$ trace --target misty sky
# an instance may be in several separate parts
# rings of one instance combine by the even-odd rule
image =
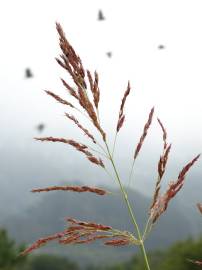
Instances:
[[[121,168],[128,172],[128,166],[141,133],[151,107],[155,106],[155,117],[159,117],[165,125],[168,131],[169,139],[173,144],[173,153],[171,157],[171,163],[177,171],[172,174],[176,175],[181,166],[202,151],[202,111],[201,107],[202,97],[202,15],[202,2],[198,0],[124,0],[99,0],[74,0],[70,1],[56,0],[47,1],[31,0],[9,0],[0,2],[0,31],[1,35],[0,52],[0,120],[1,128],[0,153],[2,161],[0,167],[0,176],[6,187],[10,183],[19,183],[25,175],[31,188],[33,179],[38,182],[47,177],[46,183],[56,183],[59,179],[64,180],[64,174],[60,170],[66,171],[68,179],[72,178],[84,180],[87,176],[91,181],[100,182],[105,175],[99,172],[96,176],[102,179],[94,179],[97,168],[92,168],[80,154],[65,146],[35,142],[32,137],[39,136],[36,127],[40,122],[46,125],[40,136],[51,136],[73,138],[86,143],[86,138],[62,115],[69,109],[58,104],[44,93],[42,89],[49,89],[70,100],[60,82],[59,77],[67,78],[65,72],[59,67],[54,59],[60,53],[55,25],[56,20],[61,23],[69,40],[82,58],[84,66],[92,71],[97,70],[100,76],[101,100],[101,119],[112,143],[121,99],[126,88],[128,79],[131,83],[132,90],[126,104],[126,122],[117,141],[116,159]],[[144,175],[147,170],[154,169],[161,152],[162,142],[162,133],[155,120],[154,124],[144,146],[142,154],[137,163],[137,175]],[[25,70],[29,66],[35,76],[30,79],[25,79]],[[100,8],[107,20],[98,22],[97,15]],[[81,116],[80,121],[89,128],[91,127]],[[112,51],[112,59],[105,56],[108,51]],[[201,160],[197,167],[200,173],[202,164]],[[157,49],[160,44],[166,47],[162,50]],[[140,187],[145,187],[145,183],[140,183]],[[48,179],[51,173],[53,178]]]

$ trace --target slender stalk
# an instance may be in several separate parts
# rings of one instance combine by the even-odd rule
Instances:
[[[112,154],[112,158],[113,158],[116,144],[117,136],[117,130],[116,133],[114,140]]]
[[[130,172],[128,184],[127,188],[129,188],[131,183],[133,172],[135,161],[135,159],[133,159],[133,161]]]
[[[92,151],[99,154],[100,155],[106,158],[107,159],[109,159],[108,155],[106,155],[106,154],[99,151],[86,144],[87,147]]]
[[[150,268],[147,256],[145,249],[144,244],[139,227],[136,221],[136,219],[130,204],[127,193],[124,188],[122,183],[115,165],[112,157],[108,146],[105,142],[106,146],[109,156],[110,160],[112,165],[118,182],[124,199],[128,209],[129,214],[134,225],[134,227],[137,233],[140,243],[141,250],[145,261],[146,269],[149,270],[150,270]]]
[[[149,224],[150,222],[150,218],[148,218],[148,219],[145,226],[144,232],[142,238],[144,240],[145,240],[147,235],[150,231],[151,229],[151,225]]]

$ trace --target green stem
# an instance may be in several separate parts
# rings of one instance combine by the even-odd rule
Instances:
[[[147,256],[142,238],[138,224],[137,224],[135,216],[132,209],[129,201],[128,196],[123,186],[118,173],[115,165],[113,159],[109,150],[109,148],[106,142],[105,141],[106,146],[109,156],[110,160],[112,165],[117,179],[122,193],[124,199],[128,209],[129,214],[133,223],[139,239],[140,243],[141,250],[145,261],[146,269],[149,270],[150,270],[150,268]]]
[[[116,144],[117,136],[117,131],[114,139],[114,140],[112,154],[112,158],[113,158]]]
[[[86,144],[87,147],[92,151],[99,154],[100,155],[108,159],[109,159],[107,155],[106,154],[99,151]]]
[[[133,159],[133,163],[132,164],[130,173],[129,178],[128,184],[127,188],[129,188],[131,183],[133,172],[135,161],[135,159]]]
[[[150,224],[150,218],[148,218],[148,219],[145,226],[144,232],[142,238],[144,240],[145,240],[148,233],[149,232],[150,232],[151,225],[150,227],[149,224],[150,226],[149,222]]]

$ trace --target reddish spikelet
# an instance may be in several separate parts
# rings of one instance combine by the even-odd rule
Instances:
[[[67,83],[64,79],[61,78],[61,80],[63,84],[70,94],[72,96],[78,100],[78,96],[75,90],[68,84]]]
[[[168,159],[169,154],[171,149],[171,144],[165,147],[167,148],[164,148],[164,152],[162,156],[160,158],[158,165],[158,173],[160,178],[162,178],[165,172],[166,167]]]
[[[116,129],[118,133],[120,129],[123,125],[123,123],[125,119],[125,115],[123,113],[124,106],[126,101],[126,99],[129,94],[131,89],[130,84],[130,82],[128,82],[128,85],[123,97],[120,108],[119,112],[119,116],[117,124],[117,128]]]
[[[163,149],[163,153],[160,157],[158,164],[158,176],[156,184],[154,193],[152,202],[150,207],[150,211],[151,210],[157,201],[159,194],[161,186],[160,184],[163,176],[165,172],[168,159],[169,153],[170,153],[171,145],[172,144],[168,145],[167,142],[167,133],[165,128],[160,120],[160,119],[157,118],[159,124],[162,130],[163,134],[163,142],[164,144]]]
[[[127,88],[124,94],[124,96],[121,103],[120,110],[120,114],[123,115],[123,111],[127,96],[129,95],[131,88],[129,80],[128,83]]]
[[[96,235],[91,238],[94,240],[104,239],[109,238],[113,236],[110,235]]]
[[[125,115],[123,115],[123,116],[119,118],[117,125],[117,132],[119,132],[119,131],[123,125],[125,119]]]
[[[154,107],[153,107],[150,112],[149,115],[148,119],[144,127],[142,136],[141,136],[138,144],[135,151],[134,158],[135,159],[136,159],[142,146],[147,135],[148,130],[152,122],[154,111]]]
[[[66,191],[71,191],[80,193],[85,192],[89,192],[94,193],[98,195],[106,195],[107,193],[107,191],[106,190],[95,187],[83,186],[53,186],[51,187],[43,188],[33,189],[32,192],[46,192],[59,190]]]
[[[123,246],[131,244],[129,243],[131,242],[127,239],[113,239],[115,240],[111,240],[104,242],[104,245],[115,246]]]
[[[73,226],[69,226],[67,231],[68,231],[69,234],[71,234],[75,232],[76,231],[80,231],[86,228],[83,226],[77,225],[79,226],[75,225]]]
[[[106,135],[104,131],[102,129],[98,121],[98,119],[93,107],[93,106],[88,97],[85,91],[80,87],[78,87],[79,101],[80,104],[85,110],[89,116],[92,122],[97,129],[100,133],[101,134],[104,141],[106,141]]]
[[[99,158],[99,159],[94,156],[90,155],[92,156],[87,156],[88,160],[93,163],[97,165],[103,167],[101,168],[105,168],[103,161]]]
[[[94,143],[96,144],[96,142],[93,136],[88,130],[84,128],[74,116],[67,113],[65,113],[65,116],[71,120],[85,133],[93,142]]]
[[[197,203],[197,207],[201,214],[202,214],[202,203]]]
[[[46,93],[51,96],[60,103],[71,107],[74,108],[74,106],[69,102],[61,98],[57,95],[50,91],[46,90],[45,91]]]
[[[94,83],[94,82],[91,74],[89,70],[87,70],[88,82],[89,80],[90,88],[93,95]]]
[[[89,70],[87,70],[87,74],[90,86],[91,91],[94,99],[94,104],[97,109],[98,109],[99,99],[100,99],[100,95],[99,84],[98,86],[99,80],[98,74],[95,70],[94,77],[95,77],[94,82],[92,76]]]
[[[73,224],[81,225],[81,226],[93,228],[99,230],[104,230],[102,231],[111,230],[112,228],[112,227],[101,224],[99,224],[91,222],[85,222],[71,218],[67,218],[67,221]]]
[[[157,120],[162,130],[163,134],[164,149],[168,148],[167,147],[167,133],[165,128],[159,118],[157,118]]]
[[[178,178],[175,182],[171,182],[168,189],[167,190],[164,195],[158,197],[150,212],[150,216],[152,220],[153,225],[154,224],[160,216],[161,214],[165,212],[171,199],[179,192],[183,185],[185,180],[185,177],[189,170],[199,158],[200,156],[201,155],[197,155],[194,159],[187,164],[181,171],[178,176]]]
[[[75,234],[71,236],[67,237],[66,237],[62,239],[61,238],[58,242],[61,244],[72,244],[76,242],[76,240],[80,238],[80,234],[78,233]]]
[[[156,202],[158,198],[161,186],[161,181],[163,176],[165,172],[166,166],[168,160],[168,156],[171,148],[171,144],[164,149],[164,152],[162,156],[161,155],[158,163],[158,176],[156,184],[154,193],[152,202],[150,208],[151,209],[152,209]]]
[[[96,108],[98,109],[98,106],[100,98],[100,92],[98,84],[99,80],[98,73],[95,71],[94,75],[95,77],[93,89],[94,103]]]
[[[75,244],[88,244],[94,241],[94,239],[92,238],[87,238],[83,240],[79,240],[75,241]]]

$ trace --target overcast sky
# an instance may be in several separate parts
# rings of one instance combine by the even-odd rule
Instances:
[[[0,31],[1,37],[0,48],[0,108],[1,140],[0,145],[1,153],[16,151],[37,152],[38,148],[32,138],[37,135],[36,125],[40,123],[45,123],[46,127],[42,135],[64,136],[77,138],[77,131],[63,116],[65,108],[56,103],[44,94],[43,89],[49,89],[62,96],[68,97],[60,82],[59,77],[65,78],[66,74],[57,64],[54,59],[60,53],[55,25],[56,20],[61,23],[69,40],[82,58],[84,66],[92,71],[96,69],[100,75],[101,85],[101,118],[106,129],[113,137],[121,98],[126,88],[127,80],[131,81],[132,91],[126,105],[126,123],[120,134],[119,142],[121,151],[117,151],[122,159],[131,154],[140,135],[150,109],[155,106],[156,116],[160,117],[168,131],[169,139],[173,144],[175,157],[182,165],[202,150],[202,32],[202,0],[113,0],[84,0],[75,0],[69,1],[57,0],[2,0],[0,4]],[[155,123],[145,147],[149,153],[156,150],[161,151],[161,131]],[[25,79],[25,67],[30,67],[34,75],[32,79]],[[106,20],[102,21],[97,20],[99,8],[103,11]],[[105,56],[108,51],[112,52],[112,58]],[[161,50],[157,49],[160,44],[166,47]],[[160,151],[154,159],[158,159]],[[7,166],[13,166],[8,161]],[[78,135],[80,141],[82,136]],[[49,144],[49,148],[54,147]]]

